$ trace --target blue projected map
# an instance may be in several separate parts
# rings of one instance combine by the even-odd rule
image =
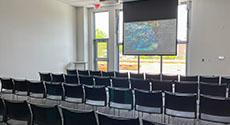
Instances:
[[[176,52],[176,20],[171,20],[152,21],[138,22],[125,23],[124,26],[124,54],[175,54]]]

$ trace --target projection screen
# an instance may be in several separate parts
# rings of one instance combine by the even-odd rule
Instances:
[[[144,1],[129,2],[124,4],[123,8],[124,10],[124,46],[124,54],[127,55],[176,55],[177,49],[177,43],[176,38],[177,40],[177,0],[142,0]]]

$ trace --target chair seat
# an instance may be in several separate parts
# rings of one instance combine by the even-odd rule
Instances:
[[[56,100],[60,100],[61,101],[62,100],[62,96],[49,95],[47,95],[47,99]]]
[[[82,99],[80,98],[75,98],[69,97],[65,97],[65,101],[67,102],[74,103],[82,103]]]
[[[110,102],[110,107],[115,108],[121,109],[132,110],[132,105],[128,104],[123,104],[112,102]]]
[[[136,110],[138,111],[150,113],[159,113],[160,115],[161,111],[162,113],[161,108],[151,107],[142,106],[136,105]]]
[[[90,100],[86,100],[86,104],[96,106],[105,106],[105,101],[98,101]]]
[[[1,93],[4,94],[12,94],[12,90],[6,89],[2,89]]]
[[[11,120],[13,119],[9,120],[6,122],[10,125],[28,125],[28,122],[27,121],[15,120]],[[3,123],[3,125],[4,125],[4,124]]]
[[[191,118],[195,118],[195,113],[191,112],[178,111],[169,109],[166,109],[166,114],[170,114],[174,116],[181,117]]]
[[[16,91],[15,94],[21,96],[27,96],[29,94],[27,92],[23,91]]]
[[[200,117],[202,118],[200,119],[210,119],[210,121],[218,122],[225,123],[230,123],[230,117],[225,117],[223,116],[219,117],[221,116],[216,116],[205,114],[202,113]]]
[[[44,94],[38,93],[30,93],[30,97],[35,98],[44,98]]]

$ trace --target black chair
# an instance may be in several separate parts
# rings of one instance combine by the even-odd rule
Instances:
[[[227,85],[217,85],[205,83],[200,83],[200,94],[219,97],[224,97],[224,98],[226,97],[226,93]]]
[[[130,73],[130,78],[140,79],[144,79],[144,74],[140,74]]]
[[[27,100],[28,92],[29,87],[28,89],[28,84],[27,80],[15,80],[14,78],[13,83],[14,81],[15,91],[15,95],[19,96],[23,96],[27,98],[24,100]]]
[[[5,104],[5,111],[4,122],[8,124],[11,124],[17,122],[23,122],[23,124],[25,124],[30,125],[31,123],[31,116],[30,109],[26,101],[14,101],[4,100]]]
[[[58,83],[66,81],[64,79],[64,75],[62,74],[51,74],[52,81],[50,82],[57,82]]]
[[[80,76],[81,75],[90,76],[89,71],[87,70],[77,70],[78,75]]]
[[[145,79],[148,80],[161,80],[161,75],[159,74],[145,74]]]
[[[173,82],[169,81],[160,81],[156,80],[158,81],[154,80],[151,80],[152,86],[152,90],[155,91],[164,91],[162,92],[166,91],[170,92],[174,91],[172,89]]]
[[[48,82],[45,83],[46,89],[46,98],[50,100],[53,100],[58,102],[59,105],[60,103],[63,99],[63,91],[62,84],[58,83],[54,84],[55,83],[46,83]]]
[[[51,82],[52,78],[51,77],[51,73],[43,73],[39,72],[40,80],[41,81]]]
[[[131,89],[119,88],[110,88],[109,86],[109,107],[114,108],[128,110],[132,110],[133,108],[133,96],[132,91]]]
[[[176,117],[186,118],[195,119],[197,116],[197,98],[196,94],[175,94],[168,92],[166,92],[165,95],[165,109],[164,111],[166,115]]]
[[[198,83],[196,82],[175,82],[175,92],[178,93],[193,94],[197,94],[198,92]]]
[[[221,84],[230,84],[230,77],[221,77]]]
[[[1,118],[0,122],[3,122],[4,121],[5,111],[5,106],[4,102],[2,98],[0,98],[0,114]]]
[[[30,104],[32,113],[33,115],[32,121],[32,125],[62,125],[61,115],[59,111],[58,106],[50,106],[40,105]]]
[[[122,78],[128,78],[129,77],[127,72],[125,73],[115,72],[115,77]]]
[[[110,86],[111,82],[110,81],[110,77],[94,77],[95,81],[95,85],[98,86],[107,86],[105,87]]]
[[[95,86],[84,86],[85,94],[85,103],[89,105],[96,106],[106,106],[107,100],[106,93],[106,89],[103,85],[103,87]]]
[[[98,116],[99,125],[139,125],[140,123],[139,124],[139,120],[138,118],[134,119],[131,119],[119,117],[111,116],[100,113],[99,115],[99,113],[97,114]]]
[[[86,76],[80,75],[79,77],[79,81],[81,85],[94,85],[94,78],[91,76]]]
[[[102,76],[109,77],[115,77],[115,72],[111,71],[112,72],[102,72]]]
[[[84,97],[83,89],[82,85],[77,85],[73,84],[75,85],[71,84],[65,84],[64,82],[63,86],[64,92],[64,101],[71,103],[76,103],[74,104],[83,103],[84,99],[83,101]]]
[[[81,111],[79,111],[72,109],[68,109],[63,107],[61,108],[62,110],[64,125],[71,125],[75,124],[80,125],[97,125],[97,122],[95,114],[93,111],[86,111],[88,112],[84,111],[85,112]]]
[[[163,103],[162,92],[160,91],[153,92],[147,91],[136,90],[134,91],[135,99],[135,109],[136,111],[148,113],[161,114],[163,113]]]
[[[77,70],[75,69],[67,69],[67,75],[77,75]]]
[[[102,75],[101,71],[90,71],[90,75],[93,76],[101,76]]]
[[[183,81],[194,82],[198,82],[198,76],[180,76],[180,81],[182,82]]]
[[[178,81],[178,75],[162,75],[162,80],[169,80],[174,81]]]
[[[64,75],[65,81],[65,83],[72,84],[79,84],[79,83],[77,75]]]
[[[138,89],[143,90],[150,91],[150,84],[149,80],[134,79],[130,79],[131,87],[133,89]]]
[[[214,77],[206,76],[200,76],[200,81],[199,82],[209,83],[214,84],[219,84],[219,76],[212,76]]]
[[[222,123],[229,124],[230,122],[230,107],[229,109],[230,104],[230,100],[227,100],[223,98],[217,98],[209,97],[201,95],[200,98],[199,115],[199,119],[207,121]]]
[[[27,81],[28,83],[28,93],[29,97],[34,98],[42,99],[45,98],[45,94],[46,94],[45,90],[45,86],[43,82],[39,81]]]
[[[130,83],[128,78],[112,78],[112,87],[121,88],[129,88],[130,87]]]
[[[9,95],[8,94],[12,96],[13,99],[14,89],[14,84],[12,79],[10,78],[0,78],[1,82],[1,87],[2,85],[1,90],[1,96],[5,95],[5,94]]]

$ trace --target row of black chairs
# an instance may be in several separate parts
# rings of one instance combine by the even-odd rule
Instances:
[[[204,83],[188,82],[176,82],[170,81],[148,80],[135,79],[119,78],[99,77],[85,76],[80,76],[80,78],[78,82],[71,80],[72,77],[65,82],[64,83],[68,84],[70,87],[70,84],[74,86],[75,85],[82,85],[97,86],[101,86],[118,88],[137,89],[149,91],[166,91],[178,93],[197,94],[197,95],[201,94],[206,95],[220,97],[224,97],[228,98],[229,92],[229,86],[226,84],[219,85],[215,84]],[[39,81],[38,82],[25,80],[19,80],[7,78],[1,78],[2,91],[14,94],[20,94],[29,95],[30,92],[44,92],[43,82]],[[55,86],[60,86],[60,89],[62,84],[54,82],[56,83],[51,83]],[[49,90],[49,87],[45,88]],[[46,85],[49,86],[49,84]],[[62,91],[61,89],[59,90]]]
[[[129,72],[122,73],[113,71],[109,72],[98,71],[84,70],[67,70],[67,74],[72,75],[79,75],[96,76],[103,76],[114,77],[131,78],[145,79],[164,80],[184,81],[200,82],[213,83],[219,84],[220,83],[230,83],[230,77],[216,76],[197,76],[199,75],[194,76],[190,76],[174,75],[155,74],[139,73],[141,74],[133,73],[127,73]]]
[[[229,110],[230,100],[223,98],[217,98],[209,97],[202,95],[198,98],[196,94],[181,94],[164,91],[165,92],[159,91],[147,91],[135,89],[134,90],[126,88],[116,88],[101,86],[74,85],[70,84],[55,84],[39,82],[40,83],[34,83],[34,90],[31,89],[28,94],[29,97],[47,99],[54,100],[59,102],[64,101],[77,104],[82,103],[89,105],[96,106],[107,106],[111,108],[128,110],[132,111],[133,110],[137,111],[142,112],[161,114],[165,114],[171,116],[191,118],[197,119],[197,100],[199,100],[199,118],[205,120],[214,120],[212,119],[206,119],[205,115],[210,115],[228,117],[230,118],[230,112]],[[225,121],[221,120],[217,122],[230,122],[230,121]],[[163,104],[163,100],[165,100],[165,104]],[[189,112],[185,114],[182,112]]]
[[[16,123],[22,120],[24,124],[31,125],[74,125],[72,124],[79,125],[122,125],[126,124],[131,125],[140,125],[140,122],[142,122],[142,125],[160,125],[149,121],[143,120],[138,119],[140,118],[132,118],[134,119],[111,116],[102,113],[91,111],[81,111],[74,109],[67,108],[62,106],[56,106],[58,105],[51,106],[41,105],[28,103],[27,101],[13,101],[0,99],[0,113],[3,117],[2,123],[3,122],[9,124],[10,120],[14,120],[13,124],[18,124]],[[98,123],[97,121],[98,118]]]

